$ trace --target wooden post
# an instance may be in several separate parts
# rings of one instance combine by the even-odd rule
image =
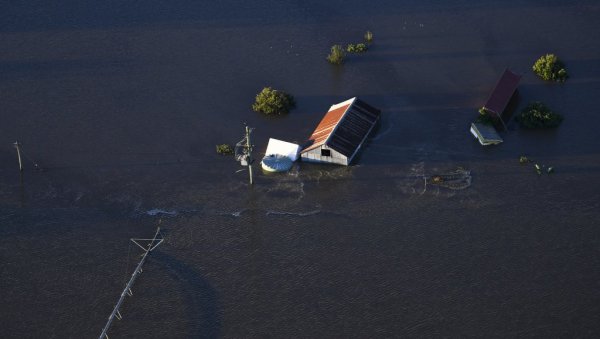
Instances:
[[[17,142],[19,141],[15,141],[14,145],[17,151],[18,160],[19,164],[19,169],[21,172],[23,171],[22,158],[21,159],[20,144]]]
[[[252,161],[252,156],[251,154],[252,150],[251,133],[251,129],[246,125],[245,130],[246,128],[246,139],[247,145],[246,143],[247,153],[247,157],[249,173],[249,181],[250,185],[253,185]]]

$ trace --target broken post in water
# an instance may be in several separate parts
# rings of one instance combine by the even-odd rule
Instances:
[[[23,171],[22,158],[21,159],[20,143],[17,141],[15,141],[14,146],[16,148],[17,152],[19,166],[19,170],[22,172]]]

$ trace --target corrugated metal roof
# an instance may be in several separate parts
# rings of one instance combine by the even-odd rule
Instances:
[[[521,75],[516,74],[512,72],[508,69],[506,69],[498,82],[495,87],[489,98],[484,106],[484,108],[497,114],[497,115],[501,115],[504,110],[509,102],[513,94],[517,88],[521,78]]]
[[[349,158],[353,155],[379,118],[380,112],[381,111],[356,98],[345,101],[349,103],[341,106],[337,105],[332,106],[332,108],[323,118],[309,139],[310,145],[301,152],[305,153],[324,144]]]
[[[344,115],[347,109],[352,104],[347,104],[331,110],[323,117],[323,118],[317,127],[309,138],[310,145],[301,152],[304,152],[316,148],[324,144],[331,134],[331,133],[337,125]]]

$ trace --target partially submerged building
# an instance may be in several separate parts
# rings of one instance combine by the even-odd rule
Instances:
[[[515,73],[506,68],[482,109],[493,119],[500,122],[505,130],[506,126],[503,118],[503,114],[511,99],[516,91],[521,78],[521,75]],[[504,142],[493,126],[477,122],[471,124],[470,130],[474,137],[477,138],[482,145],[498,144],[498,143]]]
[[[502,115],[507,106],[518,87],[521,77],[521,75],[514,73],[508,69],[505,70],[488,99],[483,108],[483,109],[491,114],[493,114],[502,121]]]
[[[298,160],[298,154],[300,149],[300,145],[295,144],[272,138],[270,138],[268,144],[265,156],[261,162],[262,169],[268,172],[284,172],[289,170],[292,166],[294,161]]]
[[[470,131],[473,136],[478,139],[481,145],[494,145],[503,142],[503,140],[497,132],[495,128],[491,125],[480,123],[472,123],[471,126]]]
[[[306,146],[301,152],[301,159],[308,162],[329,163],[345,165],[349,165],[357,154],[365,140],[373,129],[380,118],[381,111],[355,97],[332,106],[330,108],[309,138]]]

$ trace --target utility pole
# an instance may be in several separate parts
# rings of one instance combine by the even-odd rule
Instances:
[[[251,131],[251,130],[247,125],[245,126],[246,138],[247,159],[248,164],[249,176],[249,181],[250,185],[253,185],[253,180],[252,163],[253,161],[251,153],[252,152]]]
[[[19,141],[15,141],[14,145],[17,151],[18,160],[19,164],[19,169],[22,173],[23,170],[22,159],[21,160],[20,144],[17,142]]]
[[[140,261],[132,274],[130,279],[125,288],[122,292],[116,305],[110,315],[107,322],[98,339],[108,339],[108,332],[114,319],[116,318],[121,320],[122,316],[120,312],[120,308],[123,303],[125,298],[127,295],[132,296],[132,287],[139,274],[142,273],[142,267],[149,253],[161,244],[164,240],[164,239],[160,231],[160,227],[158,227],[154,236],[152,239],[129,239],[135,244],[142,249],[144,253]],[[145,247],[139,241],[150,241]]]
[[[234,152],[235,157],[236,161],[239,161],[242,166],[248,167],[249,177],[249,181],[250,185],[253,185],[253,181],[252,162],[253,162],[252,155],[253,143],[252,145],[251,134],[253,129],[245,124],[245,134],[243,139],[236,144]]]

